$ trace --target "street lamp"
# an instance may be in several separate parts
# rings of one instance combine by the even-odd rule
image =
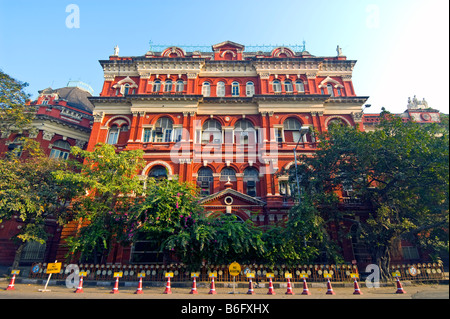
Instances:
[[[298,146],[304,135],[308,133],[310,129],[306,126],[302,126],[299,130],[300,135],[299,138],[298,142],[294,149],[294,157],[295,169],[296,179],[298,198],[298,204],[300,204],[301,200],[301,195],[299,181],[298,169],[297,162],[297,156],[296,151]],[[305,236],[303,239],[304,241],[304,246],[307,247],[307,244]]]
[[[299,138],[298,142],[294,149],[294,160],[295,166],[296,182],[297,186],[298,198],[299,204],[300,202],[300,189],[298,172],[297,159],[297,153],[296,153],[298,145],[303,138],[304,135],[309,132],[309,127],[305,126],[302,126],[299,130],[300,135]]]

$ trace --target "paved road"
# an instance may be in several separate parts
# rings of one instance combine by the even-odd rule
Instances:
[[[149,317],[185,319],[186,318],[242,318],[246,319],[259,318],[281,319],[286,318],[297,318],[303,315],[334,316],[349,316],[358,318],[369,312],[373,315],[378,314],[396,313],[402,317],[415,317],[430,305],[422,303],[419,299],[441,299],[444,303],[434,303],[433,308],[437,314],[446,309],[449,296],[449,285],[418,285],[404,286],[405,294],[395,294],[396,287],[368,288],[361,286],[362,295],[353,295],[353,287],[345,287],[332,288],[337,295],[326,295],[326,288],[310,288],[311,295],[301,295],[303,288],[299,285],[293,288],[295,295],[285,295],[286,288],[275,289],[276,295],[267,295],[268,288],[255,288],[255,295],[247,295],[248,288],[235,288],[235,294],[230,294],[233,288],[216,288],[217,295],[208,295],[209,288],[198,288],[199,295],[189,295],[190,288],[172,288],[172,295],[163,294],[164,287],[143,287],[144,294],[135,295],[136,287],[119,287],[119,294],[110,294],[112,287],[85,287],[83,293],[75,295],[74,290],[60,285],[48,286],[49,292],[38,292],[44,285],[28,284],[15,284],[15,291],[4,291],[0,284],[0,304],[8,313],[19,314],[24,317],[34,318],[38,313],[47,318],[56,316],[65,318],[72,316],[79,318],[117,318],[124,315],[134,318]]]
[[[52,290],[47,292],[39,292],[39,289],[43,289],[44,285],[28,284],[15,284],[15,291],[5,291],[4,287],[0,287],[0,299],[111,299],[115,300],[120,299],[184,299],[188,300],[205,299],[211,300],[218,299],[228,299],[236,301],[245,301],[257,299],[269,300],[280,299],[284,300],[299,299],[389,299],[393,300],[406,299],[449,299],[449,285],[412,285],[404,286],[405,294],[396,294],[396,287],[366,288],[362,283],[361,288],[362,295],[353,295],[354,290],[353,287],[340,288],[332,288],[337,295],[326,295],[327,288],[309,288],[311,295],[302,295],[302,288],[299,284],[293,288],[295,295],[285,295],[286,288],[275,289],[275,295],[267,295],[268,288],[255,288],[255,295],[247,295],[248,288],[235,288],[235,294],[232,294],[233,288],[216,288],[217,294],[213,295],[208,294],[210,288],[198,288],[198,295],[193,295],[189,294],[190,288],[171,288],[173,294],[169,295],[163,294],[164,287],[143,287],[143,294],[139,295],[134,294],[137,288],[131,287],[119,287],[119,294],[110,294],[112,287],[95,287],[89,286],[83,288],[84,293],[79,294],[75,294],[73,289],[69,289],[62,285],[52,286],[49,285],[47,289]]]

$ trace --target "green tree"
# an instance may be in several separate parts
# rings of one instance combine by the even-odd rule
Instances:
[[[114,146],[105,144],[98,144],[92,152],[84,151],[77,147],[73,147],[71,152],[74,156],[83,158],[85,162],[81,163],[74,162],[77,170],[67,171],[58,171],[55,176],[59,182],[63,182],[85,191],[73,199],[70,211],[65,216],[66,222],[79,222],[82,226],[77,234],[66,239],[70,254],[80,254],[81,259],[93,258],[94,262],[98,263],[98,257],[102,258],[106,257],[115,242],[127,245],[130,241],[132,229],[128,229],[129,221],[128,213],[135,204],[140,201],[140,197],[143,191],[143,184],[137,174],[142,168],[144,163],[142,150],[123,151],[117,152]]]
[[[30,125],[34,117],[34,109],[26,104],[30,96],[23,90],[29,85],[27,84],[16,80],[0,70],[0,127],[2,130],[13,131],[19,131]]]
[[[8,158],[0,160],[0,222],[13,219],[14,215],[18,217],[16,221],[22,224],[19,232],[11,239],[18,245],[16,251],[13,268],[17,267],[19,263],[21,254],[23,249],[28,242],[37,242],[44,244],[47,240],[49,236],[46,227],[46,221],[50,216],[61,222],[65,211],[74,193],[70,185],[59,183],[54,178],[53,173],[59,170],[64,170],[68,169],[68,164],[64,161],[59,161],[48,158],[44,156],[37,156],[24,161],[20,161],[15,158]]]
[[[399,118],[391,116],[388,112],[382,112],[379,128],[372,132],[361,132],[355,128],[335,126],[325,134],[321,135],[319,149],[313,157],[303,157],[299,172],[302,176],[302,185],[308,193],[312,194],[315,204],[323,216],[342,221],[346,220],[357,225],[358,233],[370,249],[373,261],[380,267],[383,280],[389,278],[390,252],[395,242],[403,238],[419,242],[422,234],[446,228],[447,231],[438,232],[441,236],[434,239],[442,245],[448,247],[448,129],[443,129],[437,125],[422,125],[411,122],[404,123]],[[360,221],[350,218],[356,211],[339,211],[329,204],[337,201],[335,192],[344,186],[351,187],[355,197],[368,204],[370,208],[366,221]]]
[[[266,248],[265,261],[273,265],[279,263],[283,263],[289,265],[295,265],[300,263],[316,261],[321,252],[325,252],[327,259],[333,262],[338,262],[342,261],[339,254],[337,244],[330,240],[326,229],[326,225],[325,221],[311,200],[308,196],[304,196],[301,201],[290,209],[286,222],[279,225],[275,225],[270,228],[263,234],[263,238]]]

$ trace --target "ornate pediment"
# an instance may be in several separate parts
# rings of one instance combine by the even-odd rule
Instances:
[[[243,193],[237,191],[233,189],[226,189],[203,198],[200,202],[201,205],[210,206],[264,206],[267,204],[261,200]]]

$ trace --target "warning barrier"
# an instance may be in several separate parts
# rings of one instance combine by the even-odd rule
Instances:
[[[304,274],[308,274],[308,282],[323,282],[324,274],[333,282],[353,282],[351,274],[360,272],[356,265],[346,264],[300,264],[292,266],[281,265],[249,264],[241,264],[242,271],[235,278],[235,282],[247,282],[246,272],[254,273],[253,282],[267,282],[266,273],[273,273],[272,282],[286,282],[285,273],[291,274],[290,282],[301,282]],[[172,272],[174,276],[170,279],[174,282],[192,282],[191,271],[184,263],[174,263],[165,265],[147,264],[132,265],[110,264],[98,264],[78,263],[79,270],[87,273],[83,280],[108,281],[114,281],[114,272],[123,272],[122,281],[137,281],[137,274],[142,271],[146,276],[142,278],[143,282],[165,282],[165,272]],[[443,263],[417,263],[415,264],[400,264],[391,266],[392,271],[399,271],[402,280],[413,281],[417,280],[422,281],[438,279],[444,279]],[[229,265],[205,264],[197,270],[196,282],[210,282],[210,273],[216,273],[215,282],[233,282],[233,277],[229,272]],[[28,278],[41,279],[47,279],[45,271],[48,263],[36,263],[31,266]],[[59,273],[52,275],[54,279],[65,280],[71,272],[64,263]]]

